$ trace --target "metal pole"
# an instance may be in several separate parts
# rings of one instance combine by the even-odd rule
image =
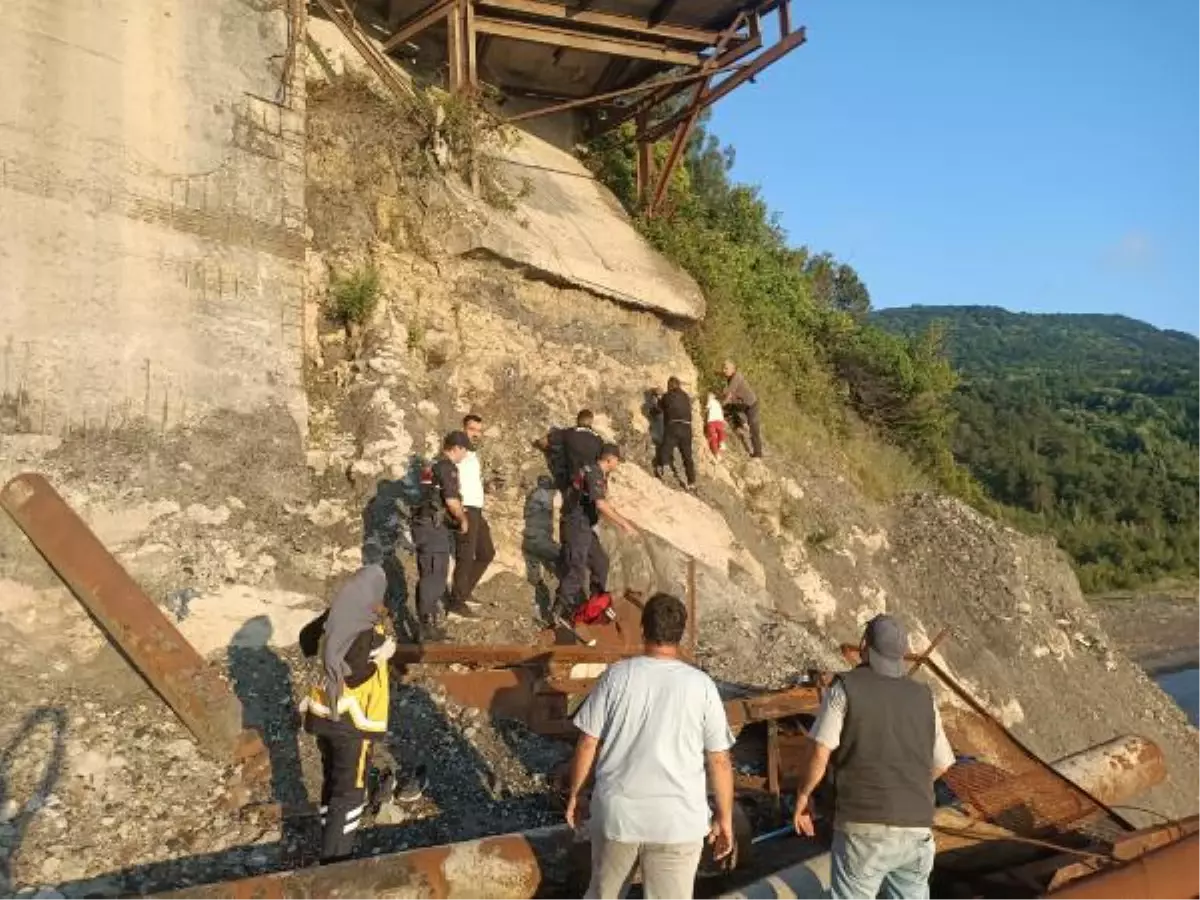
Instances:
[[[125,571],[80,518],[41,475],[28,473],[14,477],[0,492],[2,506],[129,661],[166,702],[204,748],[221,761],[237,763],[265,753],[261,740],[252,732],[242,730],[243,708],[224,682]]]

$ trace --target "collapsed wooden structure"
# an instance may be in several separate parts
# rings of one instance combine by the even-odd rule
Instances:
[[[384,54],[401,53],[419,40],[444,46],[447,88],[456,92],[475,92],[485,83],[505,96],[544,99],[546,104],[508,116],[513,123],[558,113],[577,112],[586,115],[586,131],[593,136],[632,121],[635,127],[637,191],[644,211],[651,216],[661,208],[672,175],[703,111],[806,42],[805,28],[793,24],[790,0],[519,0],[382,0],[355,4],[353,15],[343,0],[317,0],[324,12],[344,30],[353,29],[354,15],[372,18]],[[653,145],[670,137],[670,144],[660,164]]]
[[[930,657],[932,647],[910,659],[946,689],[941,712],[958,760],[947,775],[935,822],[939,896],[1198,896],[1199,823],[1196,817],[1138,831],[1113,808],[1162,780],[1167,774],[1159,748],[1135,735],[1111,741],[1050,765],[1038,758]],[[241,772],[229,795],[239,803],[262,797],[270,771],[259,736],[242,730],[239,702],[43,477],[24,473],[0,489],[0,503],[136,669],[168,704],[206,752]],[[241,879],[180,890],[179,897],[559,896],[590,864],[584,836],[563,826]],[[707,896],[744,886],[735,896],[792,896],[821,882],[821,848],[796,839],[778,842],[764,856],[756,849],[752,822],[778,838],[787,819],[785,797],[804,766],[809,725],[834,675],[813,670],[792,687],[775,691],[746,691],[725,701],[727,717],[739,738],[734,754],[738,769],[737,868],[730,874],[708,864]],[[398,678],[418,665],[422,679],[437,681],[456,702],[524,722],[535,732],[559,738],[572,735],[571,715],[606,665],[639,652],[640,596],[629,593],[615,600],[616,621],[590,629],[594,646],[583,646],[571,632],[547,633],[541,646],[404,645],[392,661]],[[695,654],[695,563],[688,567],[686,591],[693,625],[684,650]],[[853,663],[857,649],[845,645],[842,653]]]

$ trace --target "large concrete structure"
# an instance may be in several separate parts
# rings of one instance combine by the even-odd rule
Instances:
[[[156,428],[166,428],[216,409],[247,411],[281,403],[303,424],[301,325],[304,277],[304,129],[303,2],[147,0],[36,0],[11,6],[0,34],[0,297],[0,391],[4,410],[20,429],[53,432],[146,420]]]

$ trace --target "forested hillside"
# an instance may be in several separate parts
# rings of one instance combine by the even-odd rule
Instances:
[[[1195,577],[1197,570],[1197,475],[1198,339],[1119,316],[1016,314],[990,307],[913,307],[874,312],[871,319],[894,333],[915,336],[938,330],[961,379],[951,401],[958,420],[952,432],[952,451],[995,499],[1009,506],[1019,524],[1051,530],[1074,559],[1085,590],[1135,586],[1166,576]]]

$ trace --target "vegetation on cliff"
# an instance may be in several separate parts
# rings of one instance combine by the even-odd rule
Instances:
[[[875,312],[871,319],[896,334],[923,335],[935,326],[943,331],[945,348],[960,373],[960,384],[950,400],[958,422],[952,433],[952,451],[994,498],[1009,507],[1010,517],[1028,530],[1049,530],[1073,557],[1084,590],[1127,588],[1171,576],[1195,578],[1198,566],[1197,454],[1198,450],[1198,342],[1192,335],[1166,331],[1121,316],[1017,314],[989,307],[916,307]]]
[[[643,232],[655,246],[695,277],[708,298],[707,318],[688,335],[689,348],[700,371],[710,377],[728,355],[736,359],[764,399],[764,414],[775,445],[810,443],[813,434],[802,426],[814,420],[837,433],[864,421],[889,442],[904,449],[920,468],[957,493],[970,494],[972,487],[948,451],[952,421],[948,399],[956,384],[956,374],[940,349],[936,332],[911,337],[887,332],[869,322],[870,296],[854,268],[829,254],[791,244],[756,187],[735,183],[729,175],[734,153],[699,127],[683,163],[676,171],[665,204],[665,214],[638,221]],[[628,125],[598,138],[587,156],[592,169],[636,216],[633,129]]]

